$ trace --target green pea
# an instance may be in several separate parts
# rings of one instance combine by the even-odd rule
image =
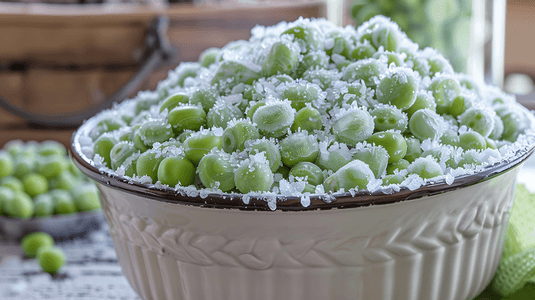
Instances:
[[[387,68],[386,64],[376,59],[368,59],[364,60],[360,60],[352,63],[347,66],[343,74],[342,79],[349,82],[353,82],[359,80],[364,80],[367,87],[374,87],[377,85],[376,81],[378,82],[381,74],[384,74]]]
[[[409,118],[417,111],[421,109],[428,109],[432,111],[436,111],[436,105],[434,97],[432,95],[425,93],[418,93],[415,101],[412,106],[405,110]]]
[[[279,172],[283,168],[282,164],[281,155],[278,147],[273,140],[269,140],[264,138],[264,139],[252,141],[247,142],[247,145],[250,145],[251,151],[249,151],[253,154],[261,153],[263,152],[265,156],[269,163],[270,168],[272,172]]]
[[[398,185],[402,183],[405,179],[406,178],[402,175],[398,174],[388,174],[390,175],[386,175],[383,179],[383,185],[388,185],[393,184]]]
[[[39,174],[35,173],[30,173],[26,175],[25,176],[22,181],[23,183],[24,191],[28,196],[33,197],[39,194],[40,194],[44,193],[48,191],[48,183],[47,178]]]
[[[377,99],[381,103],[394,105],[395,106],[402,110],[410,108],[414,103],[417,97],[417,93],[418,87],[416,79],[409,70],[400,68],[388,73],[380,82],[376,89]]]
[[[338,37],[333,37],[333,40],[332,47],[328,49],[325,49],[325,51],[328,56],[339,55],[347,59],[351,59],[352,50],[350,46],[350,45],[345,38],[341,36],[336,36]]]
[[[34,216],[43,218],[50,217],[54,212],[54,203],[52,197],[47,193],[43,193],[45,194],[40,194],[38,195],[33,199],[34,203]]]
[[[422,179],[428,179],[443,175],[443,171],[439,164],[432,159],[426,158],[418,158],[413,162],[409,165],[407,169],[409,174],[415,174],[419,175]]]
[[[377,50],[370,44],[362,44],[358,46],[352,51],[351,57],[356,60],[371,58]]]
[[[326,151],[320,151],[320,152],[315,162],[315,164],[324,170],[331,170],[335,172],[348,163],[352,160],[352,154],[346,146],[342,148],[338,148],[332,149],[330,148]]]
[[[479,133],[484,137],[488,137],[492,131],[494,127],[494,116],[489,110],[477,108],[471,108],[458,117],[461,125],[465,125],[475,131]]]
[[[370,114],[374,119],[375,129],[373,130],[378,131],[397,130],[403,132],[407,129],[408,121],[407,115],[405,114],[399,109],[395,107],[377,107],[370,112]]]
[[[248,140],[255,140],[261,138],[258,129],[249,121],[242,119],[232,124],[228,127],[225,130],[222,137],[223,145],[223,150],[228,153],[231,153],[237,150],[243,151],[245,148],[245,142]]]
[[[307,103],[311,103],[316,100],[320,99],[321,88],[315,84],[307,83],[292,83],[285,86],[281,94],[282,98],[290,100],[292,108],[299,110],[305,107]]]
[[[384,147],[388,153],[389,157],[388,159],[388,163],[392,163],[399,160],[405,156],[407,152],[407,145],[405,140],[402,135],[396,132],[377,132],[370,136],[367,140],[369,143]]]
[[[293,133],[287,137],[281,140],[280,144],[281,150],[280,150],[282,161],[286,166],[291,167],[300,162],[306,161],[307,162],[314,162],[319,154],[319,145],[315,137],[302,132],[297,133]]]
[[[458,147],[460,142],[460,140],[459,136],[457,132],[452,130],[446,130],[440,139],[440,142],[441,140],[442,144],[449,145],[456,147]]]
[[[444,131],[444,126],[442,118],[438,114],[431,110],[427,109],[420,109],[414,113],[411,117],[409,121],[409,128],[412,134],[416,137],[421,140],[429,139],[437,139],[441,137]]]
[[[234,167],[232,163],[230,154],[223,152],[217,152],[213,153],[210,153],[204,156],[199,163],[198,170],[200,179],[203,185],[208,188],[217,188],[224,192],[230,191],[235,188]]]
[[[65,255],[61,249],[53,246],[45,246],[39,248],[37,252],[37,259],[41,267],[44,271],[53,275],[57,273],[60,268],[65,264],[66,260]]]
[[[19,155],[15,157],[14,162],[14,168],[13,175],[21,179],[26,175],[34,171],[35,171],[35,167],[37,161],[33,155]]]
[[[162,104],[160,106],[160,112],[162,112],[167,109],[168,113],[169,112],[176,107],[180,106],[180,104],[186,104],[189,102],[190,98],[189,94],[183,93],[177,93],[173,95],[164,100]]]
[[[25,147],[25,145],[23,141],[21,140],[11,140],[4,145],[4,149],[13,157],[14,157],[21,153]]]
[[[366,99],[367,94],[366,87],[363,81],[359,80],[351,83],[346,86],[347,90],[341,91],[340,96],[334,101],[333,106],[341,107],[345,104],[350,105],[356,101],[360,106],[368,106]]]
[[[281,35],[287,34],[293,36],[294,40],[298,40],[306,47],[307,51],[320,50],[323,48],[322,39],[321,33],[312,27],[295,26],[284,31]]]
[[[74,192],[74,203],[76,207],[76,210],[82,212],[87,211],[91,211],[96,210],[101,208],[99,193],[98,189],[92,184],[82,186],[78,186],[75,194]]]
[[[453,100],[458,96],[459,96],[461,91],[460,86],[456,79],[450,78],[449,77],[443,78],[442,77],[433,80],[429,86],[428,90],[432,92],[436,102],[437,106],[437,112],[441,113],[445,112],[447,108],[451,107]]]
[[[369,147],[355,148],[356,152],[353,154],[353,158],[361,161],[367,164],[374,174],[376,178],[380,178],[386,170],[389,159],[389,154],[385,148],[378,146]]]
[[[339,79],[338,72],[337,70],[317,69],[309,69],[303,74],[302,79],[317,85],[323,90],[325,90],[330,87],[334,81]]]
[[[456,117],[464,113],[468,108],[471,104],[467,97],[463,95],[459,95],[453,99],[451,104],[450,106],[446,108],[445,112],[450,115],[454,117]]]
[[[199,57],[199,61],[203,67],[208,67],[212,64],[216,62],[216,58],[219,52],[218,48],[213,47],[205,50],[201,53]]]
[[[140,177],[144,176],[148,176],[152,179],[152,183],[155,183],[158,179],[158,167],[161,162],[165,157],[159,152],[155,150],[148,150],[140,155],[136,163],[136,174]]]
[[[403,60],[398,53],[388,51],[384,51],[382,52],[377,52],[371,57],[378,59],[382,58],[380,57],[385,57],[387,61],[388,66],[390,66],[393,64],[398,67],[402,66],[403,64]]]
[[[38,150],[38,154],[42,156],[57,155],[65,156],[67,155],[67,151],[64,146],[60,143],[56,141],[50,140],[46,140],[48,141],[43,141],[39,146]],[[120,128],[116,128],[114,129],[118,129]]]
[[[194,131],[190,130],[186,130],[178,136],[177,139],[178,142],[184,143],[186,139],[194,133],[195,133]]]
[[[5,186],[0,186],[0,215],[7,214],[5,215],[9,215],[8,208],[15,195],[15,192],[9,188]]]
[[[139,129],[139,136],[141,140],[145,145],[150,147],[155,143],[160,143],[164,142],[175,136],[174,135],[172,125],[168,123],[164,120],[153,120],[142,123]]]
[[[139,133],[139,130],[136,130],[134,133],[133,143],[136,149],[137,149],[142,152],[144,152],[150,149],[143,141]]]
[[[64,214],[71,214],[77,212],[76,207],[72,196],[70,192],[64,190],[56,189],[50,191],[49,194],[51,195],[54,205],[54,213],[59,215]]]
[[[343,189],[347,191],[353,188],[357,190],[361,190],[366,189],[369,182],[375,178],[374,174],[367,164],[359,160],[354,160],[341,168],[333,174],[327,178],[323,184],[325,191],[337,192]]]
[[[94,154],[97,155],[97,154],[104,159],[104,162],[107,167],[111,167],[111,163],[110,152],[111,150],[117,142],[115,138],[111,136],[104,135],[99,137],[94,144],[93,149]],[[51,170],[45,167],[48,164],[44,164],[39,170],[42,175],[47,176],[51,176],[52,177],[60,173],[57,169]],[[54,159],[56,160],[49,162],[59,166],[59,159]]]
[[[386,173],[390,175],[394,174],[396,172],[394,171],[399,171],[407,169],[410,164],[410,162],[404,159],[400,159],[399,161],[389,164],[388,165],[386,169]]]
[[[249,103],[250,105],[246,110],[246,117],[251,120],[253,120],[254,113],[255,113],[258,108],[265,105],[266,104],[265,101],[259,101],[257,102],[253,101]]]
[[[487,144],[487,148],[493,149],[497,149],[497,145],[495,141],[489,138],[485,138]]]
[[[304,55],[297,68],[297,74],[300,78],[307,70],[318,69],[322,69],[326,68],[329,64],[330,57],[323,51],[316,51],[314,52],[310,52]]]
[[[415,159],[420,157],[422,153],[421,145],[420,141],[416,138],[412,137],[406,137],[405,139],[407,146],[407,152],[403,158],[409,162],[413,162]]]
[[[481,158],[481,153],[475,150],[470,150],[462,153],[461,158],[459,161],[458,166],[461,167],[465,168],[468,166],[472,166],[479,165],[482,163]]]
[[[385,23],[386,24],[381,24],[373,28],[371,33],[372,37],[371,41],[373,46],[377,49],[382,46],[386,51],[396,52],[398,50],[400,38],[400,30],[395,26],[391,24]]]
[[[211,132],[204,132],[188,137],[185,141],[183,145],[185,153],[186,158],[187,158],[196,165],[198,165],[203,156],[209,153],[213,148],[222,149],[223,145],[222,138],[221,136],[217,136]]]
[[[312,133],[316,130],[320,130],[323,126],[320,112],[316,109],[312,107],[305,107],[300,109],[295,116],[294,122],[290,129],[294,132],[296,132],[300,129]]]
[[[310,162],[299,162],[293,166],[289,172],[289,174],[295,177],[306,178],[308,183],[314,186],[316,186],[323,183],[324,179],[323,173],[320,167]]]
[[[135,176],[134,175],[137,171],[137,161],[141,153],[140,152],[136,152],[133,154],[124,161],[122,165],[124,166],[125,170],[125,175],[131,177]]]
[[[430,75],[434,76],[438,73],[452,74],[453,73],[453,69],[451,65],[443,56],[439,55],[434,55],[433,57],[428,59],[429,65],[430,67],[429,72],[430,70]]]
[[[0,151],[0,178],[10,175],[14,172],[14,163],[12,158],[10,154],[7,152]]]
[[[272,45],[272,47],[270,51],[262,64],[262,73],[267,77],[272,76],[278,74],[288,74],[292,75],[295,71],[299,62],[299,55],[298,51],[289,45],[282,42],[277,42]]]
[[[254,113],[252,121],[256,124],[261,134],[270,137],[278,138],[283,136],[287,133],[294,121],[295,111],[288,102],[281,102],[274,102],[258,107]]]
[[[26,193],[18,191],[14,191],[14,196],[12,200],[8,202],[7,213],[12,217],[23,219],[28,219],[32,217],[34,212],[34,204],[32,200]]]
[[[179,156],[177,157],[168,157],[162,160],[158,168],[158,180],[163,184],[165,184],[171,187],[175,187],[178,183],[179,185],[185,187],[194,184],[195,174],[195,167],[191,161],[184,157]]]
[[[273,178],[273,174],[270,168],[267,164],[261,162],[253,161],[248,159],[241,163],[235,173],[234,179],[237,189],[241,192],[245,194],[251,192],[258,192],[269,191],[274,182]]]
[[[127,124],[121,119],[117,117],[113,118],[110,117],[105,119],[101,121],[93,128],[89,134],[90,137],[94,140],[98,139],[103,133],[110,132],[127,126]]]
[[[523,119],[521,115],[517,112],[513,110],[508,110],[508,111],[501,113],[500,116],[504,126],[503,132],[501,136],[501,139],[513,142],[515,141],[522,130]]]
[[[132,143],[124,142],[120,142],[113,146],[113,147],[110,152],[110,157],[111,165],[113,170],[117,170],[124,162],[126,159],[136,152],[138,152],[138,150]]]
[[[210,128],[215,127],[219,127],[225,129],[230,121],[234,119],[241,119],[245,117],[242,111],[238,107],[234,105],[230,105],[224,102],[217,102],[212,109],[208,112],[207,117],[207,127]]]
[[[24,191],[24,187],[22,181],[16,177],[9,175],[4,177],[0,178],[0,186],[3,186],[9,188],[13,191],[18,191],[22,192]]]
[[[504,129],[504,124],[502,120],[498,115],[494,115],[494,126],[492,131],[488,137],[494,140],[499,140],[501,137],[503,133]]]
[[[348,146],[355,146],[359,142],[364,141],[372,135],[374,128],[374,121],[370,114],[364,110],[356,109],[346,113],[334,123],[332,130],[337,142],[348,144]]]
[[[176,107],[170,111],[167,117],[168,122],[172,127],[175,134],[179,134],[185,130],[189,130],[198,131],[206,122],[206,115],[205,111],[201,108],[196,106],[180,106]]]
[[[217,100],[219,96],[217,90],[212,87],[208,88],[200,88],[195,91],[191,96],[189,100],[191,104],[196,105],[202,104],[201,105],[206,113],[208,113],[211,108],[213,107]]]
[[[44,232],[36,232],[25,235],[22,239],[21,244],[23,250],[27,257],[33,258],[37,255],[37,251],[42,247],[54,246],[54,241],[52,237],[48,234]]]
[[[483,150],[487,148],[485,137],[483,137],[480,133],[473,131],[469,131],[471,132],[465,132],[460,134],[459,137],[459,145],[462,149],[466,150],[473,149],[479,150]]]

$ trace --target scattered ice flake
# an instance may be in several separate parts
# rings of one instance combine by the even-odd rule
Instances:
[[[451,185],[454,181],[454,177],[451,173],[447,173],[445,176],[445,180],[446,184]]]
[[[301,197],[301,203],[303,207],[308,207],[310,204],[310,193],[304,193]]]

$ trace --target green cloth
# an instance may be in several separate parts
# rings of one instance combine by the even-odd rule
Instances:
[[[479,300],[516,299],[535,299],[535,194],[531,194],[524,185],[518,185],[516,191],[515,199],[509,221],[509,226],[501,259],[498,267],[491,284],[484,292],[475,299]]]

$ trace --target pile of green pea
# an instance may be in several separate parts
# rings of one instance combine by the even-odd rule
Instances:
[[[198,62],[181,63],[154,91],[143,91],[136,97],[98,115],[83,147],[85,152],[101,170],[128,177],[143,183],[161,184],[180,189],[202,189],[230,193],[322,193],[366,189],[373,185],[401,184],[410,177],[416,176],[424,180],[449,175],[487,163],[485,157],[501,157],[500,148],[510,145],[529,125],[533,117],[510,96],[493,87],[480,85],[465,75],[454,73],[449,61],[432,49],[421,50],[396,25],[384,17],[375,17],[358,27],[339,28],[322,19],[315,20],[303,19],[270,27],[255,27],[249,41],[235,41],[220,49],[212,48],[202,53]]]
[[[432,47],[436,49],[449,59],[456,71],[466,71],[466,63],[468,55],[472,6],[472,0],[403,0],[399,1],[387,0],[354,0],[351,7],[351,14],[356,24],[360,24],[377,15],[388,16],[404,30],[408,36],[422,47]]]
[[[16,218],[27,219],[34,217],[45,218],[54,215],[69,214],[97,209],[101,208],[98,189],[74,164],[67,154],[67,150],[61,143],[50,140],[39,143],[35,142],[24,143],[18,139],[7,143],[0,151],[0,214]]]

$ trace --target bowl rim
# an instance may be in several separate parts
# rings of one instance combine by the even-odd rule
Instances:
[[[246,211],[301,211],[338,209],[362,207],[373,205],[382,205],[422,198],[462,188],[490,179],[515,168],[525,161],[535,151],[535,143],[525,148],[517,150],[514,157],[506,161],[502,161],[486,167],[481,171],[476,173],[457,176],[452,184],[448,185],[443,179],[425,185],[415,190],[411,190],[405,187],[396,192],[389,194],[378,191],[371,193],[365,190],[358,191],[354,193],[347,192],[341,193],[328,193],[321,195],[310,195],[310,204],[305,207],[301,204],[301,196],[287,196],[277,195],[276,209],[272,209],[264,196],[250,196],[248,204],[243,203],[242,194],[224,194],[208,193],[206,197],[196,196],[188,196],[184,192],[168,187],[157,187],[152,184],[143,184],[118,175],[109,174],[102,172],[92,164],[90,159],[83,153],[80,138],[83,134],[87,134],[97,118],[93,117],[85,122],[72,134],[70,146],[70,153],[76,166],[90,178],[96,182],[115,189],[147,198],[156,201],[209,208],[224,209],[236,209]]]

